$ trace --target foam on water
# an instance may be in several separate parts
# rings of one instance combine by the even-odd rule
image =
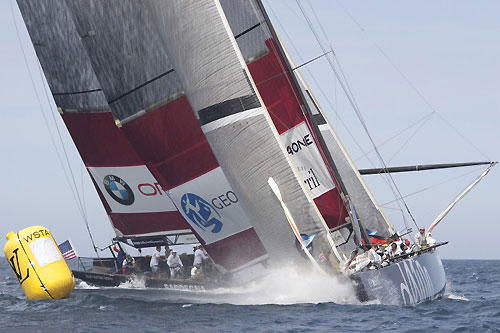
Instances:
[[[450,280],[449,282],[447,279],[446,286],[446,288],[443,297],[448,299],[466,301],[470,301],[463,295],[458,295],[453,292],[452,284]]]
[[[120,284],[117,288],[126,289],[144,289],[146,288],[144,280],[138,277],[133,277],[133,278],[127,281]]]
[[[449,294],[445,294],[445,297],[449,299],[465,301],[467,301],[468,303],[469,299],[462,295],[458,295],[451,293]]]
[[[272,270],[264,277],[244,285],[210,290],[189,290],[160,288],[156,289],[146,288],[143,280],[137,278],[121,284],[114,288],[101,288],[112,292],[112,290],[136,290],[145,289],[149,291],[144,295],[145,299],[165,300],[170,303],[197,304],[205,304],[209,303],[216,304],[255,305],[275,304],[280,305],[300,304],[307,303],[311,304],[326,303],[349,304],[359,304],[350,282],[330,275],[309,271],[305,272],[293,267]],[[81,283],[80,289],[93,289],[86,284]],[[134,293],[134,298],[141,298],[140,294]],[[150,291],[154,291],[154,296],[151,295]]]
[[[76,285],[75,289],[99,289],[99,287],[87,284],[86,282],[82,281],[80,281],[80,283]]]
[[[244,285],[230,288],[222,288],[208,292],[217,296],[219,302],[242,305],[252,305],[275,304],[285,305],[287,304],[310,303],[316,304],[332,302],[335,303],[348,304],[358,303],[351,284],[346,281],[342,281],[338,278],[330,275],[314,272],[304,272],[292,267],[283,268],[273,270],[267,275],[260,279]]]

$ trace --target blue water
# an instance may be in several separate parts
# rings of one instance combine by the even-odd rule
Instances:
[[[324,288],[318,283],[310,290],[297,290],[293,274],[279,281],[271,290],[256,286],[252,291],[187,292],[143,289],[138,285],[130,285],[114,288],[93,288],[80,283],[68,299],[53,301],[27,301],[5,258],[0,258],[0,330],[4,332],[70,332],[225,332],[244,332],[248,331],[267,332],[303,332],[312,331],[343,332],[347,331],[420,332],[477,332],[500,331],[500,261],[444,260],[448,283],[448,289],[445,298],[407,307],[372,304],[358,304],[344,295],[340,297],[331,296],[337,303],[327,301],[332,287]],[[328,290],[321,295],[315,291]],[[340,294],[346,291],[339,285]],[[294,291],[286,294],[287,287]]]

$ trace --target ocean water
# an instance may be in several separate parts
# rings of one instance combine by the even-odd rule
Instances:
[[[448,284],[446,295],[441,299],[430,301],[413,306],[388,306],[377,304],[359,304],[354,298],[349,287],[323,277],[306,278],[301,274],[292,270],[280,271],[262,282],[231,290],[220,290],[201,292],[144,289],[140,282],[133,282],[114,288],[98,288],[79,283],[69,299],[53,301],[27,301],[5,258],[0,258],[0,331],[5,332],[221,332],[315,332],[319,331],[332,332],[360,331],[393,332],[479,332],[500,331],[500,261],[470,260],[443,260],[447,276]]]

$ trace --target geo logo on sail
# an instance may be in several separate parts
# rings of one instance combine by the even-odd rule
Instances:
[[[118,176],[108,175],[103,178],[103,183],[107,192],[114,200],[123,205],[132,205],[135,199],[134,194],[132,190],[128,184]]]
[[[210,231],[213,233],[217,233],[221,231],[223,224],[220,219],[221,219],[221,215],[217,211],[211,204],[199,196],[195,194],[191,193],[185,193],[181,198],[181,207],[187,217],[196,225],[203,230],[205,230],[212,226],[214,227]]]

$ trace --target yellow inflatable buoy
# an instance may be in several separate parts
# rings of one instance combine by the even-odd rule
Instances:
[[[4,248],[4,254],[21,286],[27,298],[31,300],[36,299],[58,299],[68,297],[74,288],[75,282],[73,275],[48,229],[41,226],[33,226],[22,230],[17,233],[11,232],[6,235],[7,241]]]

